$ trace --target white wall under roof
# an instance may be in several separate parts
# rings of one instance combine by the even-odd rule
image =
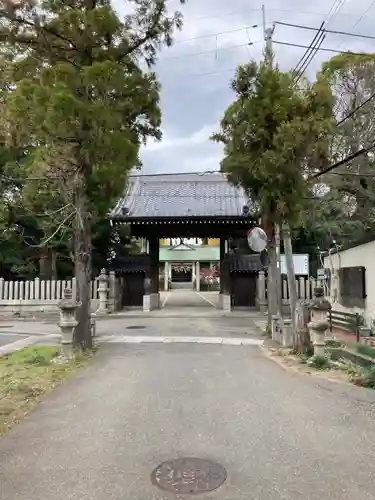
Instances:
[[[330,299],[332,303],[332,308],[337,311],[348,312],[357,312],[363,315],[370,326],[375,318],[375,240],[374,241],[346,250],[340,252],[324,258],[324,267],[331,270],[332,276],[337,276],[330,281],[334,284],[331,287]],[[340,285],[338,275],[339,268],[348,267],[355,267],[360,266],[365,267],[366,292],[367,296],[365,300],[365,306],[363,309],[357,307],[349,308],[342,306],[339,302]],[[334,290],[337,290],[336,295]]]

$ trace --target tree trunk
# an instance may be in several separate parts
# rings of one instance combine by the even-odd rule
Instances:
[[[280,255],[281,251],[280,236],[280,226],[275,224],[275,239],[276,261],[276,265],[275,270],[276,276],[275,280],[276,284],[277,300],[277,313],[281,320],[282,316],[282,290],[281,267],[281,259]]]
[[[283,227],[283,237],[284,245],[285,259],[287,274],[288,287],[289,291],[290,309],[293,331],[293,347],[296,348],[297,344],[297,340],[298,330],[296,322],[296,315],[297,303],[298,299],[294,266],[290,229],[289,224],[285,224]]]
[[[55,250],[51,250],[51,278],[56,280],[57,278],[57,257],[56,252]]]
[[[283,235],[285,256],[290,302],[290,308],[293,331],[293,350],[297,353],[303,354],[309,352],[311,345],[309,331],[307,326],[309,313],[306,305],[303,305],[298,301],[297,288],[294,267],[290,228],[288,224],[283,225]]]
[[[91,221],[88,212],[88,202],[84,188],[77,188],[75,200],[76,215],[75,220],[74,234],[75,250],[75,274],[77,286],[77,298],[80,302],[80,307],[77,308],[76,318],[78,323],[74,333],[73,345],[78,348],[87,349],[92,347],[91,329],[91,291],[90,287],[91,281]]]
[[[45,247],[40,248],[39,263],[39,277],[43,280],[48,280],[52,278],[52,268],[51,253],[49,249]]]
[[[268,257],[268,265],[267,288],[268,314],[268,328],[271,332],[272,320],[272,316],[277,314],[278,310],[277,287],[277,257],[275,236],[274,225],[267,218],[263,218],[263,223],[264,229],[267,235],[268,243],[267,251]]]

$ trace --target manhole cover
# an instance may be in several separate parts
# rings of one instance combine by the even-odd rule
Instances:
[[[151,478],[153,483],[160,488],[178,494],[198,494],[214,490],[221,486],[226,481],[227,475],[226,469],[219,464],[204,459],[194,458],[181,458],[164,462],[157,467],[152,473]]]
[[[131,325],[125,328],[129,330],[132,329],[145,329],[145,326],[141,325]]]

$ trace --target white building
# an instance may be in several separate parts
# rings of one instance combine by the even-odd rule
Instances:
[[[324,254],[324,266],[327,271],[328,277],[326,281],[327,285],[327,294],[332,304],[332,309],[339,312],[358,313],[362,315],[367,325],[371,326],[375,320],[375,239],[362,244],[358,244],[342,250],[332,250],[328,253]]]

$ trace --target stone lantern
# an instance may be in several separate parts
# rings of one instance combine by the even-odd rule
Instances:
[[[99,308],[97,312],[97,314],[108,314],[108,292],[109,288],[108,285],[109,279],[107,273],[105,269],[102,269],[98,279],[99,283],[98,289],[99,299]]]
[[[65,288],[63,294],[63,299],[59,303],[60,313],[60,317],[59,326],[63,336],[62,343],[62,352],[63,356],[67,358],[71,358],[73,354],[72,350],[74,330],[78,323],[75,318],[75,313],[77,306],[77,304],[72,295],[72,289],[68,288]]]
[[[309,329],[311,338],[314,346],[314,357],[325,357],[325,338],[326,332],[329,326],[327,315],[331,308],[331,304],[324,296],[324,287],[316,287],[314,290],[314,297],[311,303],[310,310],[311,308],[311,321],[307,325]]]

